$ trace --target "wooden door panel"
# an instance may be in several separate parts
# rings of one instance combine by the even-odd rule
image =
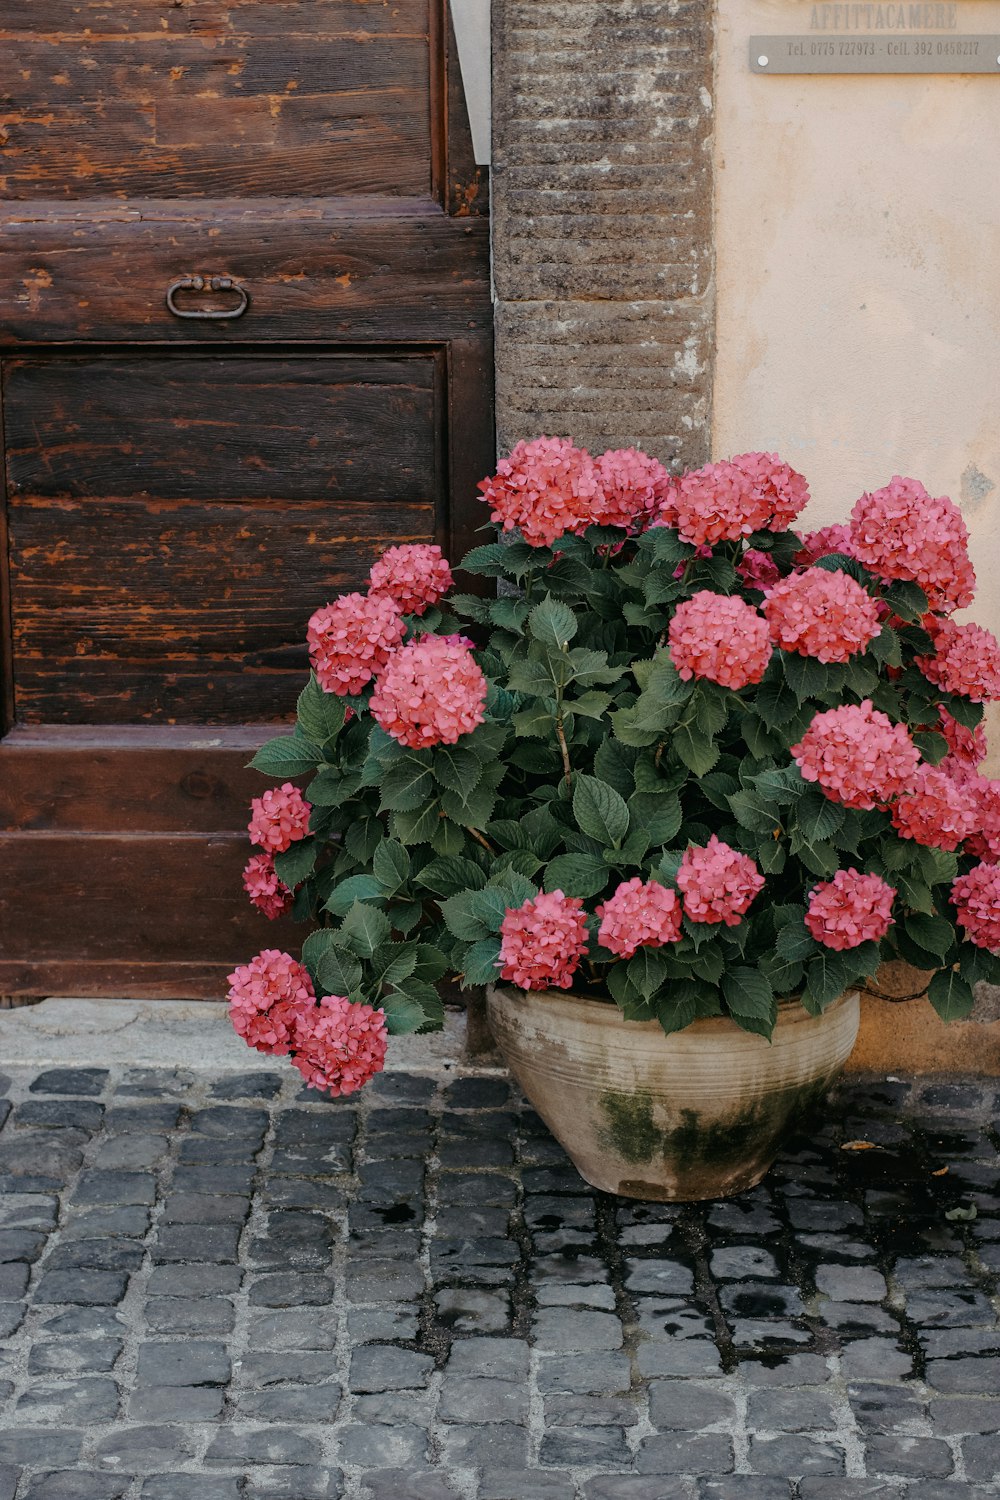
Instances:
[[[307,206],[288,199],[262,203],[195,206],[187,213],[175,204],[159,203],[139,210],[103,202],[77,214],[57,206],[0,204],[0,340],[38,342],[158,340],[181,346],[253,340],[359,340],[440,342],[491,336],[488,221],[477,216],[457,218],[415,207],[391,214],[384,200]],[[182,275],[228,273],[250,293],[249,310],[234,322],[180,320],[165,306],[166,289]],[[213,305],[232,305],[227,295]]]
[[[429,355],[382,359],[312,355],[297,357],[57,358],[12,360],[5,372],[9,557],[15,716],[22,723],[242,722],[288,715],[308,665],[303,642],[307,616],[332,595],[361,585],[377,552],[398,539],[429,541],[435,536],[442,465],[440,421],[442,361]]]
[[[297,947],[301,931],[262,919],[241,892],[249,802],[267,783],[247,766],[255,748],[290,718],[306,670],[305,621],[318,604],[363,582],[373,557],[390,542],[437,539],[453,559],[473,544],[482,513],[474,486],[492,462],[491,303],[483,173],[474,167],[446,0],[4,0],[0,7],[0,777],[0,993],[220,997],[228,970],[263,946]],[[232,277],[250,300],[234,321],[175,317],[165,300],[172,283],[190,277]],[[183,293],[182,311],[227,311],[236,293]]]
[[[148,197],[379,194],[429,197],[433,172],[432,117],[428,106],[437,17],[429,0],[399,6],[332,0],[307,6],[219,6],[196,21],[187,5],[105,6],[94,0],[65,5],[42,3],[0,11],[0,132],[4,137],[0,195],[10,198],[90,199],[103,193]],[[179,10],[174,26],[161,27],[161,18]],[[378,13],[380,25],[369,30],[366,19]]]

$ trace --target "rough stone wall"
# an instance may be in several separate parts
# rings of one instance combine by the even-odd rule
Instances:
[[[497,350],[497,418],[500,450],[541,432],[569,436],[593,450],[634,444],[683,467],[708,457],[713,341],[711,96],[713,31],[711,0],[494,0],[494,99],[492,193]]]

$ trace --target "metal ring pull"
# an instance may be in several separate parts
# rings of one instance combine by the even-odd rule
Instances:
[[[178,279],[169,286],[165,296],[166,305],[169,311],[178,318],[205,320],[230,320],[238,318],[246,312],[250,302],[250,295],[246,288],[227,275],[215,275],[209,280],[200,275],[190,275]],[[181,291],[201,292],[207,290],[214,292],[234,292],[239,300],[233,307],[221,309],[211,309],[195,307],[183,308],[177,305],[176,294]]]

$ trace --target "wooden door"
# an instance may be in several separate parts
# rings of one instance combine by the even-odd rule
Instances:
[[[474,483],[492,464],[491,320],[485,187],[473,163],[445,0],[4,0],[0,10],[0,377],[5,495],[0,542],[0,994],[221,996],[228,968],[259,948],[297,940],[250,909],[241,891],[248,801],[263,785],[244,763],[289,715],[306,669],[304,625],[317,605],[362,581],[376,551],[393,541],[438,539],[455,557],[481,522]]]

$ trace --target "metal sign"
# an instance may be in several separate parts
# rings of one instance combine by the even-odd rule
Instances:
[[[750,38],[750,69],[757,74],[902,74],[959,73],[1000,75],[1000,34],[947,35],[881,34],[755,36]]]

